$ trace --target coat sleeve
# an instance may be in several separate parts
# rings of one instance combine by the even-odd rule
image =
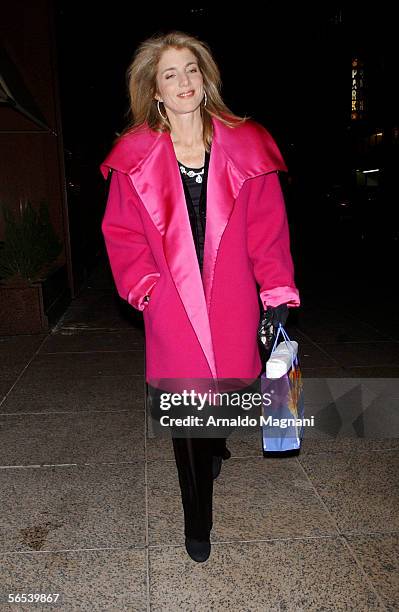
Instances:
[[[253,269],[256,280],[260,287],[260,298],[265,309],[268,305],[275,306],[285,303],[290,307],[295,307],[300,305],[299,293],[295,285],[293,263],[290,248],[289,230],[283,194],[277,172],[272,172],[247,180],[247,187],[250,191],[248,200],[247,219],[247,234],[248,254],[253,265]]]
[[[160,276],[145,234],[139,211],[134,202],[134,192],[130,185],[128,176],[121,172],[113,170],[111,178],[106,208],[101,226],[110,263],[118,294],[135,308],[141,311],[147,306],[147,299]]]

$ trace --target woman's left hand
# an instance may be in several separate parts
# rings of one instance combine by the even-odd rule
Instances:
[[[273,340],[279,324],[284,326],[286,322],[289,313],[287,304],[281,304],[276,307],[268,306],[262,315],[258,330],[258,336],[267,351],[272,348]]]

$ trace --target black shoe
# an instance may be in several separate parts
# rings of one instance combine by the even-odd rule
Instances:
[[[185,544],[187,552],[192,559],[197,562],[202,562],[206,561],[209,557],[211,549],[211,545],[209,540],[198,540],[191,538],[185,537]]]
[[[227,447],[225,447],[223,451],[222,457],[224,461],[230,458],[231,457],[231,453]]]
[[[212,476],[214,480],[219,476],[221,469],[222,461],[222,457],[220,456],[213,456],[212,459]]]
[[[231,456],[231,452],[225,447],[221,456],[214,455],[213,457],[212,464],[212,473],[213,479],[216,479],[219,475],[221,470],[222,460],[226,460],[230,458]]]

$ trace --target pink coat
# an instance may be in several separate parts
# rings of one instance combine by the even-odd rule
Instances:
[[[285,171],[286,167],[274,140],[263,126],[252,120],[232,129],[213,117],[213,138],[208,171],[206,228],[202,279],[193,240],[182,182],[170,134],[153,131],[146,124],[137,132],[126,135],[119,140],[101,165],[104,178],[113,169],[108,200],[102,224],[102,230],[117,290],[120,296],[137,309],[143,311],[146,342],[146,381],[155,386],[158,379],[192,378],[211,379],[222,378],[255,379],[262,369],[257,338],[260,315],[258,293],[264,306],[286,303],[291,307],[300,306],[299,294],[295,285],[286,212],[277,171]],[[148,304],[143,300],[148,293],[150,297]]]

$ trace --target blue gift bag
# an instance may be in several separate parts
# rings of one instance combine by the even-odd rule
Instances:
[[[263,451],[264,455],[298,454],[303,436],[303,429],[304,407],[303,384],[298,356],[292,349],[291,363],[287,372],[279,378],[267,378],[266,371],[261,375],[261,390],[263,401],[262,406],[261,423]],[[271,358],[276,348],[278,338],[281,333],[288,348],[292,348],[291,341],[280,323],[270,357]]]

